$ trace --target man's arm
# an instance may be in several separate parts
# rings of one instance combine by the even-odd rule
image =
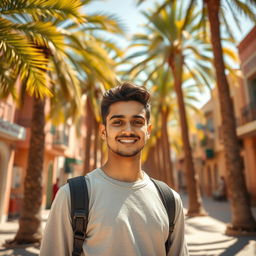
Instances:
[[[70,210],[70,198],[68,184],[60,188],[52,205],[45,229],[41,245],[40,252],[39,256],[48,256],[55,255],[68,256],[72,254],[73,242],[73,232],[71,223]]]
[[[174,230],[171,237],[171,247],[169,251],[168,256],[187,256],[189,255],[185,238],[185,223],[184,218],[183,207],[181,199],[178,193],[174,192],[176,206],[176,210],[174,224]]]

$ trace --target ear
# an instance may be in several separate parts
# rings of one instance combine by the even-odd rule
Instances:
[[[104,140],[106,139],[106,126],[105,125],[101,123],[99,127],[99,130],[101,138]]]
[[[151,134],[152,128],[152,124],[148,124],[147,131],[147,136],[148,140]]]

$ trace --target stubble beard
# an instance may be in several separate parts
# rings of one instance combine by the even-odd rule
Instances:
[[[133,157],[139,154],[143,149],[145,145],[144,145],[140,148],[130,153],[127,153],[119,150],[115,150],[112,148],[111,147],[108,142],[108,140],[105,141],[108,143],[106,143],[109,150],[115,154],[122,157]],[[108,134],[106,130],[106,137],[108,137]]]
[[[144,146],[130,153],[125,152],[118,150],[114,150],[113,147],[112,149],[108,143],[107,144],[107,145],[109,149],[110,150],[114,153],[120,156],[125,157],[133,157],[137,155],[141,152],[144,147]]]

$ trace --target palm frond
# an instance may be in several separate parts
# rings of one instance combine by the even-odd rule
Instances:
[[[37,21],[49,17],[53,16],[57,19],[73,19],[80,23],[84,21],[84,18],[80,15],[81,1],[79,0],[39,0],[6,0],[2,2],[0,10],[0,14],[4,15],[21,14],[31,15],[34,18],[32,19]]]

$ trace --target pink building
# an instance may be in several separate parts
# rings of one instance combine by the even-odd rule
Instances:
[[[14,177],[12,180],[12,175],[14,164],[15,151],[18,143],[26,139],[26,130],[23,126],[15,124],[14,121],[15,109],[14,104],[11,98],[7,98],[9,99],[0,101],[0,222],[5,221],[8,216],[10,196],[10,191],[12,187],[16,187],[16,181]]]
[[[32,115],[32,104],[33,98],[26,96],[25,103],[21,109],[17,109],[11,99],[4,101],[0,101],[0,191],[0,220],[5,221],[7,217],[15,217],[19,214],[22,202],[23,194],[23,184],[26,172],[30,135],[30,127]],[[81,127],[81,137],[76,136],[75,128],[70,121],[57,127],[47,122],[45,128],[45,151],[43,173],[43,208],[50,207],[52,200],[52,187],[58,177],[60,181],[60,185],[67,182],[65,181],[71,176],[82,174],[82,161],[84,149],[83,147],[84,135],[85,137],[84,127]],[[49,104],[46,104],[46,114],[49,110]]]

